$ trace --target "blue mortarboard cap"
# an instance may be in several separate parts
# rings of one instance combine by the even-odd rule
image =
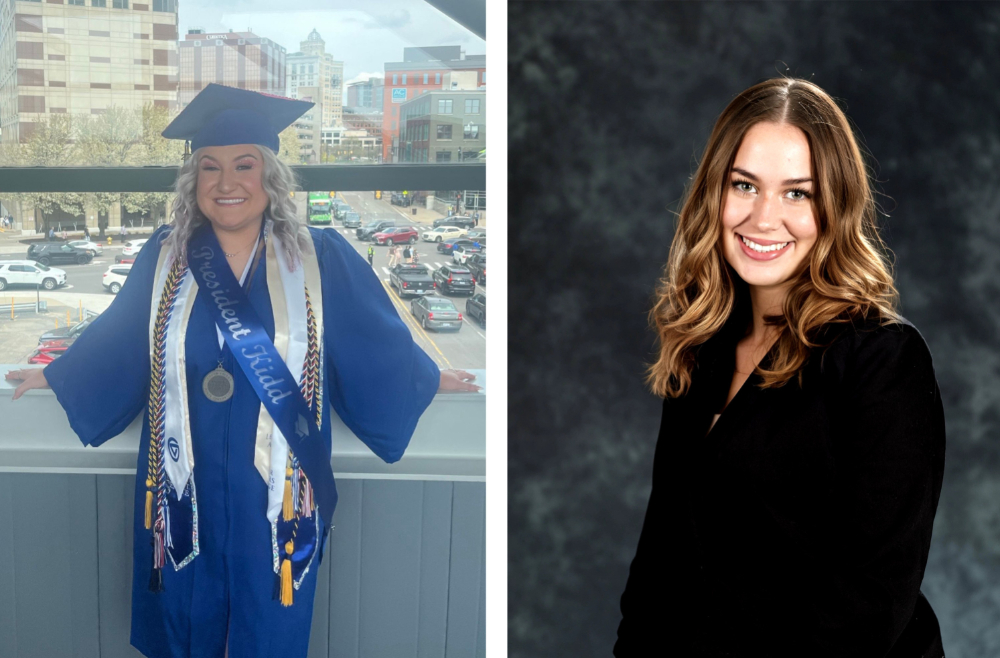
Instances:
[[[192,152],[204,146],[223,146],[237,144],[256,144],[266,146],[276,153],[279,149],[278,134],[316,104],[311,102],[270,95],[211,83],[202,90],[162,132],[162,136],[169,139],[182,139],[191,141]]]

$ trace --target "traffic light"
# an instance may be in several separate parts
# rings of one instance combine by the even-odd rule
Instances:
[[[382,192],[380,191],[375,191],[375,197],[378,201],[379,200],[382,198]]]
[[[335,198],[336,196],[336,192],[334,191],[330,191],[329,194],[330,198]]]

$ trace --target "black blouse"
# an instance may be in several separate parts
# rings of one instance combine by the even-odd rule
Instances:
[[[653,469],[653,486],[641,536],[621,603],[622,616],[614,656],[748,656],[941,658],[943,651],[936,617],[920,591],[942,482],[945,450],[945,421],[930,352],[915,326],[905,321],[880,328],[876,323],[830,329],[839,333],[828,349],[816,352],[804,366],[801,386],[795,378],[780,388],[760,389],[760,376],[751,375],[706,437],[713,414],[724,406],[732,379],[738,335],[733,321],[700,348],[691,387],[684,397],[665,400]]]

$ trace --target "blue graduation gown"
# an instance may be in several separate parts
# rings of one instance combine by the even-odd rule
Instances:
[[[266,518],[267,488],[254,466],[254,442],[260,402],[227,346],[219,348],[215,326],[203,301],[195,298],[186,336],[186,363],[199,521],[200,555],[177,572],[169,561],[163,568],[164,592],[150,592],[151,532],[143,526],[149,438],[148,417],[142,430],[135,489],[131,644],[149,658],[222,658],[229,628],[230,655],[245,658],[305,657],[307,651],[319,556],[294,595],[294,604],[286,608],[272,598],[274,583],[270,526]],[[323,395],[346,425],[381,458],[389,463],[401,458],[419,418],[438,388],[440,373],[435,363],[416,345],[372,269],[336,230],[309,229],[315,244],[322,279],[325,363]],[[161,227],[144,246],[117,298],[64,355],[46,368],[45,375],[83,444],[96,447],[122,432],[147,406],[150,374],[148,329],[155,265],[168,227]],[[254,274],[248,297],[273,341],[274,325],[263,261]],[[228,402],[214,403],[202,394],[202,378],[217,367],[219,360],[235,380],[235,392]],[[320,432],[330,452],[329,405]]]

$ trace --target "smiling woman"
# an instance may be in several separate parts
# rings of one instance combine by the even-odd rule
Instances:
[[[649,655],[651,646],[667,646],[684,656],[943,656],[936,617],[920,590],[943,473],[945,421],[930,354],[919,332],[896,312],[896,292],[875,226],[875,206],[865,164],[847,118],[833,100],[813,82],[778,77],[739,93],[718,119],[682,207],[658,301],[650,314],[660,338],[659,359],[648,370],[652,389],[664,398],[662,424],[654,461],[653,487],[643,528],[624,594],[616,657]],[[685,601],[668,619],[661,601]]]

